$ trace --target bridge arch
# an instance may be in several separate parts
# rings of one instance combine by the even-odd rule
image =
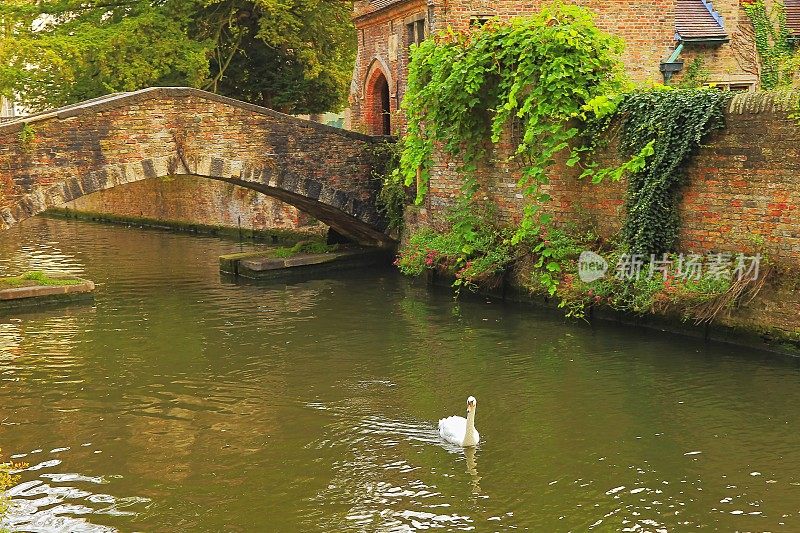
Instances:
[[[358,243],[390,247],[394,241],[385,234],[386,223],[375,203],[379,185],[372,175],[377,164],[374,138],[298,119],[263,108],[197,90],[160,88],[118,95],[30,117],[24,120],[0,126],[0,230],[41,212],[89,194],[136,181],[178,175],[193,175],[235,184],[274,197],[309,214]],[[26,146],[19,134],[23,127],[35,134]]]

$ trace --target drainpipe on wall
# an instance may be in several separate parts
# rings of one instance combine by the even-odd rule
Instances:
[[[666,61],[662,61],[660,65],[660,70],[663,75],[665,85],[669,85],[670,80],[674,74],[682,70],[684,64],[683,61],[678,59],[684,47],[683,41],[679,39],[678,45],[670,56]]]

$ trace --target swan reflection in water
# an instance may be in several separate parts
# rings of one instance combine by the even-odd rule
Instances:
[[[477,465],[477,458],[476,454],[477,450],[475,447],[469,447],[463,449],[466,461],[467,473],[472,477],[472,494],[477,495],[481,494],[481,489],[479,483],[482,477],[478,474]]]

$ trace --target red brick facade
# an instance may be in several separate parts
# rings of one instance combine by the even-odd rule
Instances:
[[[749,305],[719,320],[722,325],[741,326],[750,331],[778,331],[796,338],[800,333],[800,293],[796,276],[800,253],[800,126],[788,115],[799,106],[800,94],[777,96],[762,93],[743,93],[735,97],[726,115],[726,128],[714,134],[696,156],[688,170],[688,185],[683,189],[680,207],[681,229],[678,250],[688,253],[765,253],[779,270],[793,273],[786,277],[778,277]],[[578,180],[575,170],[559,165],[551,173],[551,184],[544,189],[553,197],[547,208],[558,223],[572,222],[583,228],[591,228],[604,238],[614,237],[625,218],[625,181],[596,184]],[[520,218],[524,200],[516,185],[516,169],[503,162],[512,146],[501,143],[491,158],[494,162],[480,169],[481,195],[499,206],[499,214],[508,221]],[[460,193],[462,178],[455,170],[457,164],[440,157],[432,170],[430,190],[423,208],[408,215],[412,226],[429,225],[438,226],[446,210]],[[602,164],[609,165],[620,162],[614,146],[598,156]]]
[[[403,119],[398,110],[405,91],[408,66],[408,50],[411,40],[407,25],[423,20],[426,36],[443,28],[467,29],[472,20],[496,17],[506,19],[535,12],[544,4],[544,0],[358,0],[355,5],[354,20],[358,31],[359,49],[351,87],[350,101],[354,129],[373,134],[383,134],[383,124],[378,117],[383,111],[376,103],[375,72],[380,71],[388,82],[390,93],[391,132],[396,133],[402,130]],[[632,80],[639,82],[664,82],[660,63],[669,58],[678,44],[676,32],[676,3],[683,0],[580,0],[574,3],[584,6],[596,14],[598,27],[624,39],[626,46],[622,59]],[[694,58],[701,57],[710,82],[735,90],[755,89],[758,84],[759,67],[753,39],[752,26],[742,8],[740,0],[713,0],[713,8],[718,14],[729,40],[707,43],[687,40],[678,59],[684,62],[684,70],[673,78],[674,82],[679,81]]]
[[[403,0],[376,12],[367,1],[356,2],[355,22],[358,33],[358,52],[350,93],[350,104],[354,129],[373,135],[384,135],[384,110],[381,104],[381,82],[385,80],[389,90],[389,99],[390,129],[393,134],[399,125],[397,112],[406,86],[406,75],[408,67],[408,52],[410,44],[407,26],[421,20],[425,25],[426,34],[430,33],[430,22],[426,0]]]

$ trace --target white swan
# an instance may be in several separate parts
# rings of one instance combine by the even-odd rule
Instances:
[[[457,416],[453,416],[439,420],[439,432],[441,437],[446,441],[458,446],[467,447],[471,447],[476,446],[479,442],[480,437],[478,432],[475,428],[474,423],[477,402],[475,398],[471,396],[467,400],[467,418]]]

